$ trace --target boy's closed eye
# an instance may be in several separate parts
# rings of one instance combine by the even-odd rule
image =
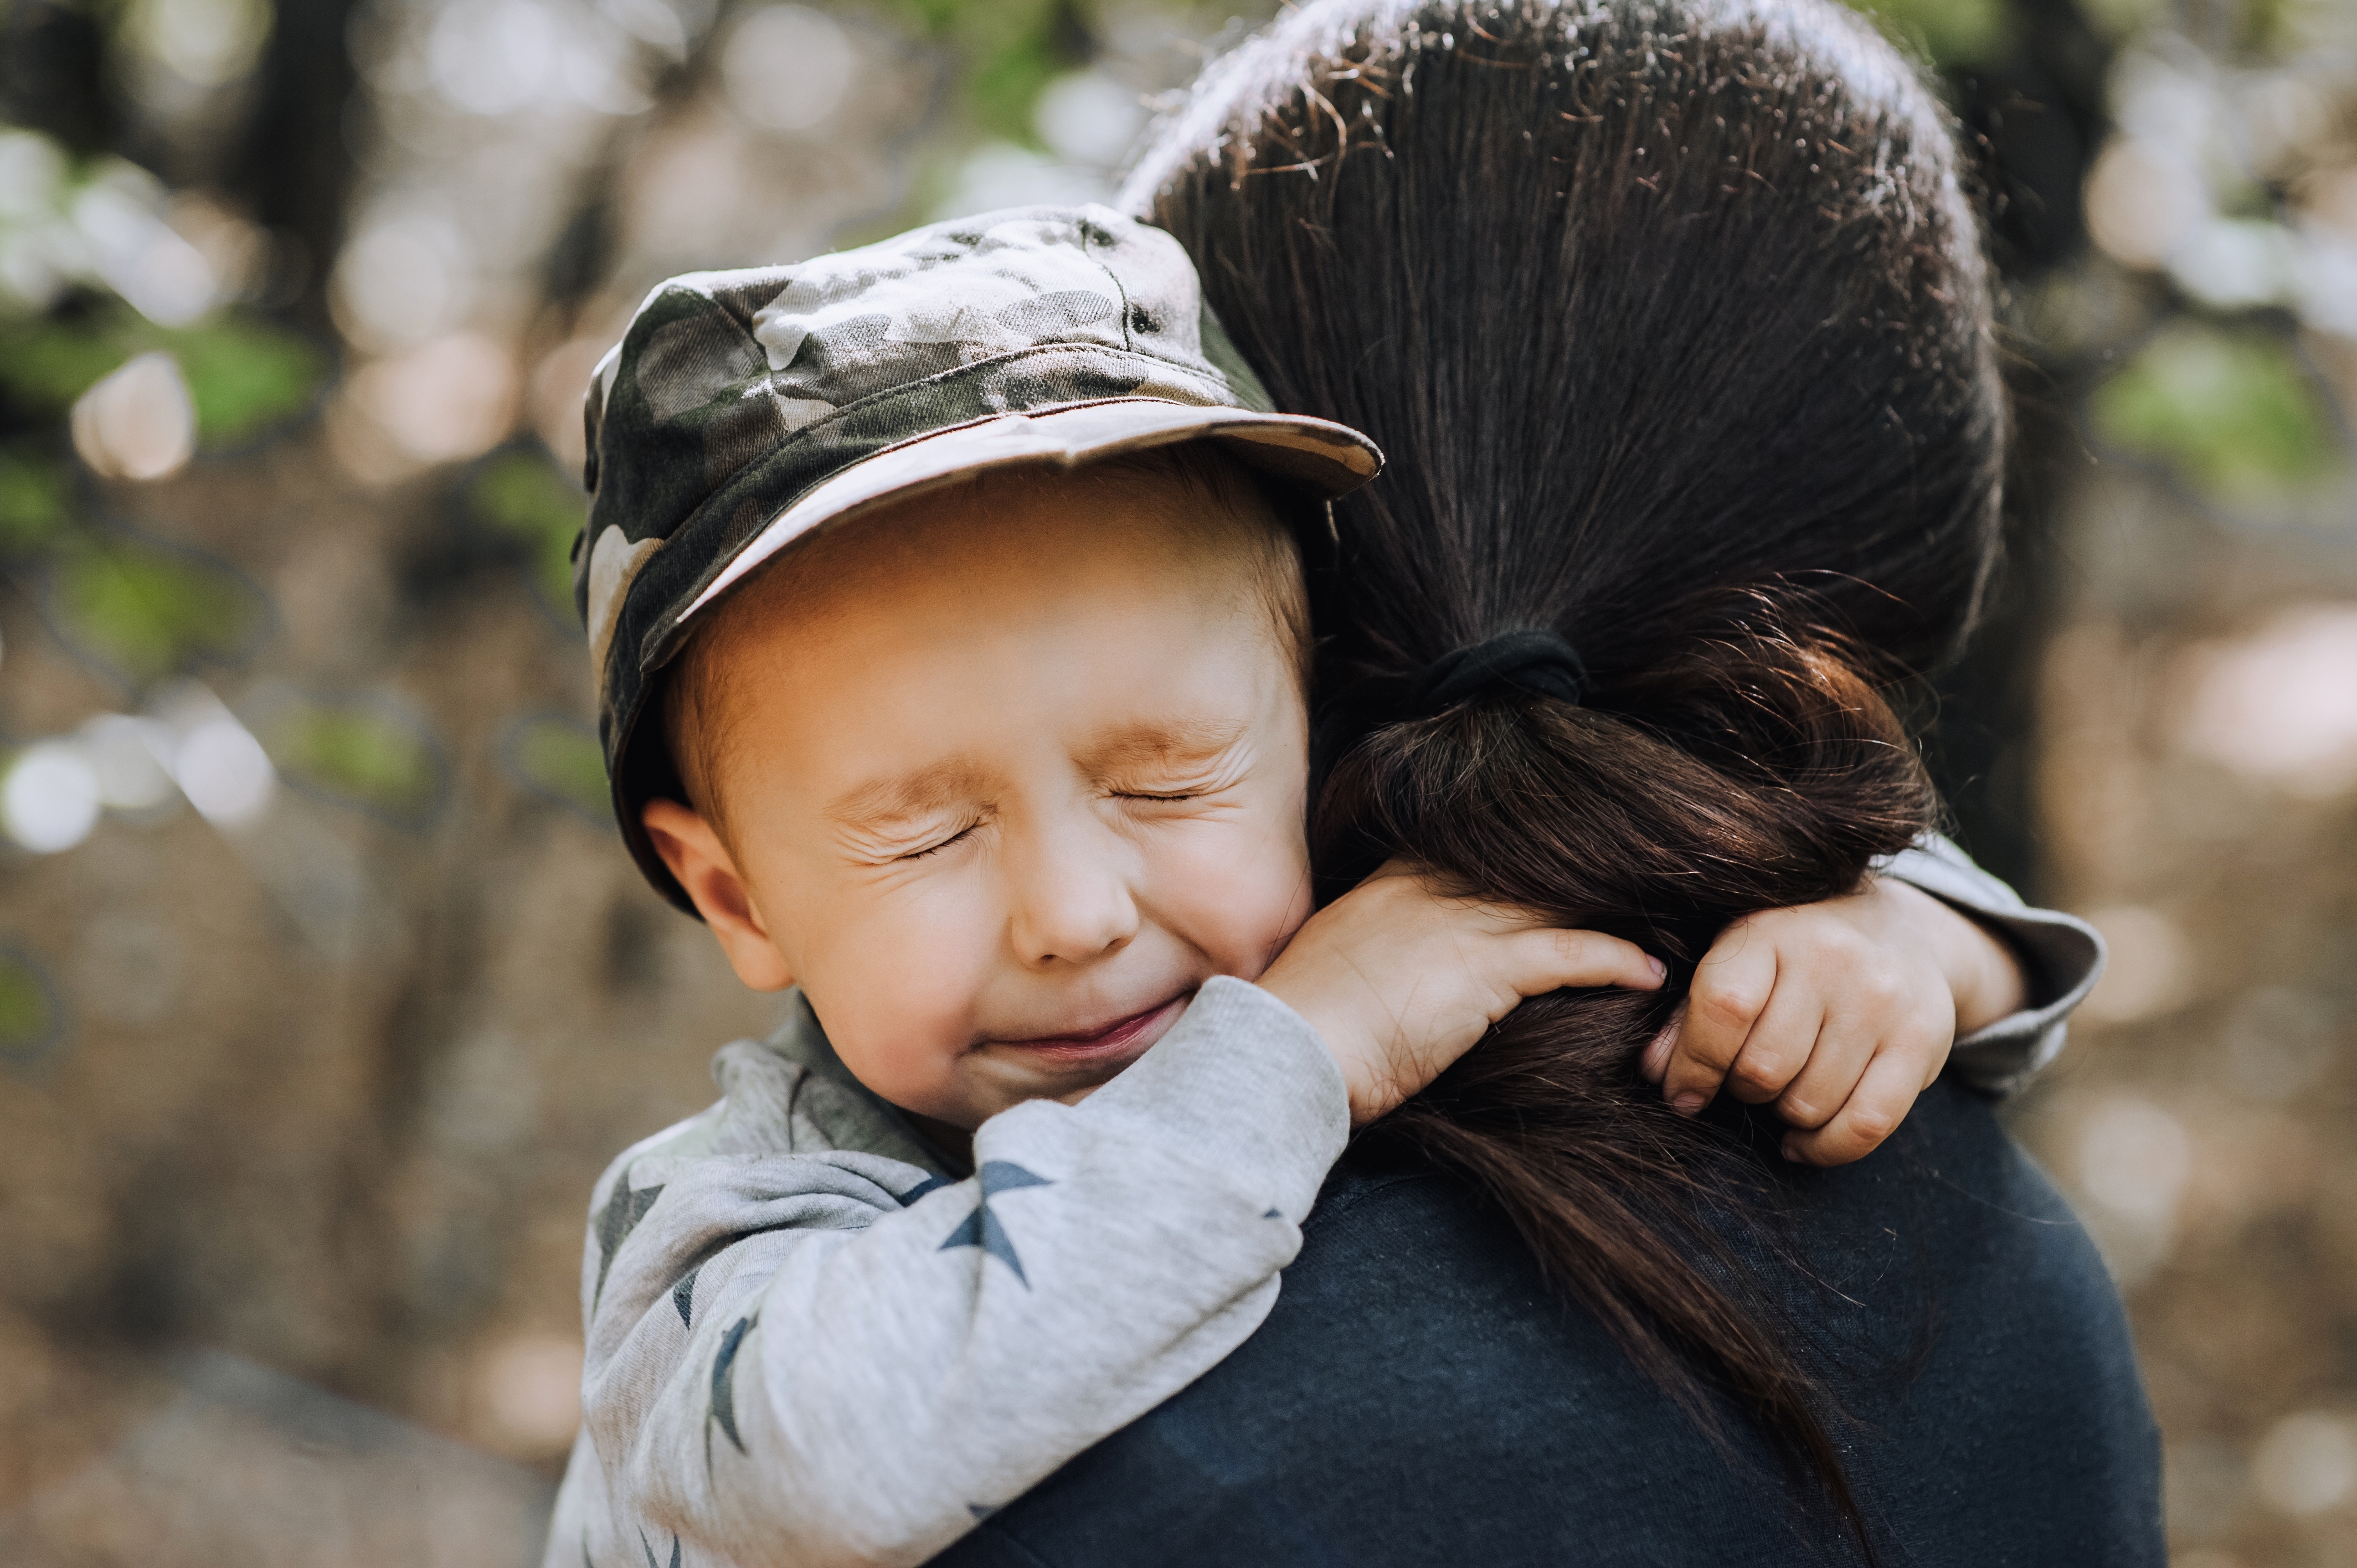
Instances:
[[[977,828],[991,814],[990,782],[983,768],[970,757],[952,757],[935,762],[905,776],[872,779],[842,793],[826,807],[823,817],[853,860],[871,864],[896,862],[936,852]]]
[[[903,851],[888,857],[893,861],[904,863],[919,861],[932,857],[971,839],[985,825],[986,818],[977,815],[945,834],[928,835],[928,841],[919,847]]]
[[[929,860],[978,837],[996,814],[995,804],[969,799],[984,783],[961,765],[932,768],[908,779],[877,781],[850,792],[829,810],[847,851],[859,864],[904,865]],[[1119,770],[1097,779],[1096,788],[1104,798],[1144,811],[1203,804],[1234,789],[1249,773],[1249,754],[1227,727],[1165,725],[1125,729],[1103,747]],[[1086,757],[1082,762],[1103,767],[1099,757]]]
[[[955,807],[916,813],[889,813],[865,820],[838,820],[834,836],[845,858],[854,865],[881,866],[911,862],[931,856],[968,840],[989,823],[993,813],[986,805],[963,804]]]
[[[1184,802],[1233,789],[1250,773],[1252,759],[1244,726],[1232,723],[1168,718],[1116,726],[1094,739],[1075,760],[1105,796],[1141,802]]]
[[[1200,776],[1186,779],[1125,781],[1104,790],[1109,798],[1140,806],[1177,805],[1201,802],[1221,795],[1232,789],[1236,779],[1216,776]]]

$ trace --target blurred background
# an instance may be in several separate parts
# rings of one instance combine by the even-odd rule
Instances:
[[[1030,200],[1102,198],[1155,106],[1272,7],[1221,0],[0,0],[0,1563],[517,1565],[530,1561],[578,1410],[577,1268],[588,1184],[614,1152],[710,1100],[710,1049],[769,1023],[702,934],[641,886],[610,830],[565,553],[580,518],[580,389],[648,285],[684,269],[801,257],[942,216]],[[2347,0],[1890,0],[1880,19],[1939,75],[1974,141],[2001,267],[2020,413],[2012,564],[1991,631],[1948,692],[1936,752],[1969,848],[2034,897],[2095,918],[2115,955],[2064,1063],[2010,1115],[2089,1219],[2126,1294],[2169,1444],[2170,1531],[2180,1568],[2357,1564],[2357,3]]]

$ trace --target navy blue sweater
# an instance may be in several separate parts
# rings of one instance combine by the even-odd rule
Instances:
[[[1230,1359],[1146,1417],[1082,1455],[935,1562],[954,1568],[1221,1568],[1470,1564],[1809,1565],[1858,1559],[1780,1476],[1770,1447],[1736,1417],[1718,1446],[1636,1370],[1592,1317],[1555,1304],[1509,1226],[1455,1180],[1360,1148],[1335,1168],[1267,1324]],[[2158,1447],[2119,1302],[2088,1240],[2056,1192],[1973,1094],[1943,1084],[1925,1095],[1891,1144],[1857,1165],[1793,1176],[1797,1240],[1816,1278],[1775,1270],[1822,1371],[1850,1412],[1835,1436],[1872,1523],[1879,1563],[1995,1568],[2004,1564],[2163,1565]]]

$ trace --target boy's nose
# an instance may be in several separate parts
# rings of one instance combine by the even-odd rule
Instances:
[[[1137,932],[1140,918],[1125,871],[1123,843],[1083,830],[1034,844],[1014,871],[1010,915],[1010,937],[1018,958],[1028,967],[1041,967],[1059,961],[1082,963],[1125,946]]]

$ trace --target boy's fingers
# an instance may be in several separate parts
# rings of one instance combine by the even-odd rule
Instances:
[[[1843,1108],[1825,1126],[1813,1132],[1791,1132],[1782,1142],[1786,1158],[1824,1167],[1852,1162],[1873,1151],[1899,1126],[1923,1087],[1920,1066],[1900,1052],[1878,1052]]]
[[[1658,1085],[1663,1082],[1685,1017],[1686,1004],[1681,1001],[1668,1021],[1647,1046],[1641,1058],[1640,1071],[1645,1081]]]
[[[1697,968],[1663,1080],[1663,1095],[1683,1111],[1699,1110],[1716,1092],[1775,990],[1778,960],[1773,943],[1749,921],[1738,921],[1721,935]]]
[[[1523,997],[1541,995],[1557,989],[1614,986],[1647,991],[1658,989],[1666,976],[1666,966],[1634,943],[1599,932],[1546,928],[1517,933],[1509,939],[1517,952],[1512,986]]]
[[[1887,1037],[1880,1018],[1844,1017],[1841,1008],[1827,1011],[1804,1063],[1776,1097],[1775,1109],[1782,1119],[1798,1129],[1818,1129],[1829,1123],[1848,1101]]]
[[[1759,1104],[1773,1101],[1795,1079],[1818,1049],[1828,1015],[1822,999],[1813,989],[1784,977],[1726,1074],[1725,1090],[1745,1103]]]

